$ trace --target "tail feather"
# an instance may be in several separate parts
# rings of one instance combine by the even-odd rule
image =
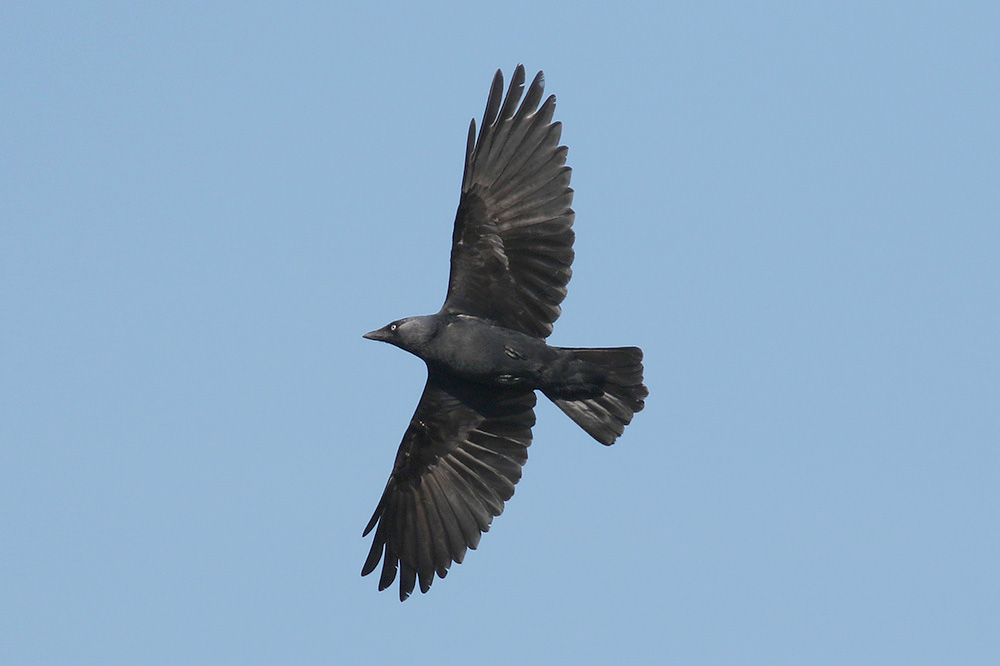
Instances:
[[[635,414],[643,409],[648,390],[643,384],[642,350],[635,347],[615,348],[564,348],[572,353],[575,360],[596,368],[603,377],[603,382],[591,395],[580,395],[578,388],[575,393],[561,393],[556,387],[542,392],[588,433],[604,445],[611,445],[620,436]]]

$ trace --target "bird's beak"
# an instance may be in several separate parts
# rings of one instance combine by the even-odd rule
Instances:
[[[365,334],[362,336],[366,339],[378,341],[384,341],[387,339],[386,332],[385,328],[372,331]]]

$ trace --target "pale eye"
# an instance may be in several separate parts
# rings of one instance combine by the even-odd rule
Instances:
[[[397,327],[397,324],[394,323],[390,325],[389,330],[392,331],[396,331]]]

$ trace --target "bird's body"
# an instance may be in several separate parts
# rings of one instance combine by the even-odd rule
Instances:
[[[527,456],[534,419],[535,390],[540,390],[587,432],[606,446],[612,444],[643,405],[648,392],[642,382],[642,351],[635,347],[603,348],[562,348],[545,343],[566,293],[573,253],[570,169],[565,166],[566,148],[559,145],[560,124],[551,122],[555,101],[551,95],[539,108],[544,83],[539,71],[518,108],[525,72],[519,65],[501,105],[502,74],[496,73],[478,140],[473,122],[469,135],[460,204],[454,227],[448,295],[440,313],[397,320],[364,336],[393,344],[422,358],[429,368],[427,385],[397,453],[393,471],[365,534],[375,529],[375,538],[361,574],[367,575],[383,560],[379,589],[387,588],[400,572],[400,600],[406,600],[417,582],[425,593],[436,575],[443,578],[452,562],[461,562],[468,548],[474,548],[512,494]]]
[[[385,339],[423,359],[429,368],[450,373],[476,384],[489,386],[546,389],[558,378],[558,367],[567,366],[573,361],[569,352],[547,345],[544,340],[500,326],[482,318],[465,315],[435,314],[407,318],[393,323],[381,331],[368,334],[369,339]]]

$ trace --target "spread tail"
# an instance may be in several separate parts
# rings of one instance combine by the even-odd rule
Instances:
[[[584,374],[592,376],[596,374],[601,378],[587,390],[578,385],[571,387],[556,387],[544,390],[545,395],[588,433],[604,445],[612,445],[635,414],[643,409],[648,390],[643,384],[642,350],[636,347],[615,348],[562,348],[572,354],[575,360],[582,363]]]

